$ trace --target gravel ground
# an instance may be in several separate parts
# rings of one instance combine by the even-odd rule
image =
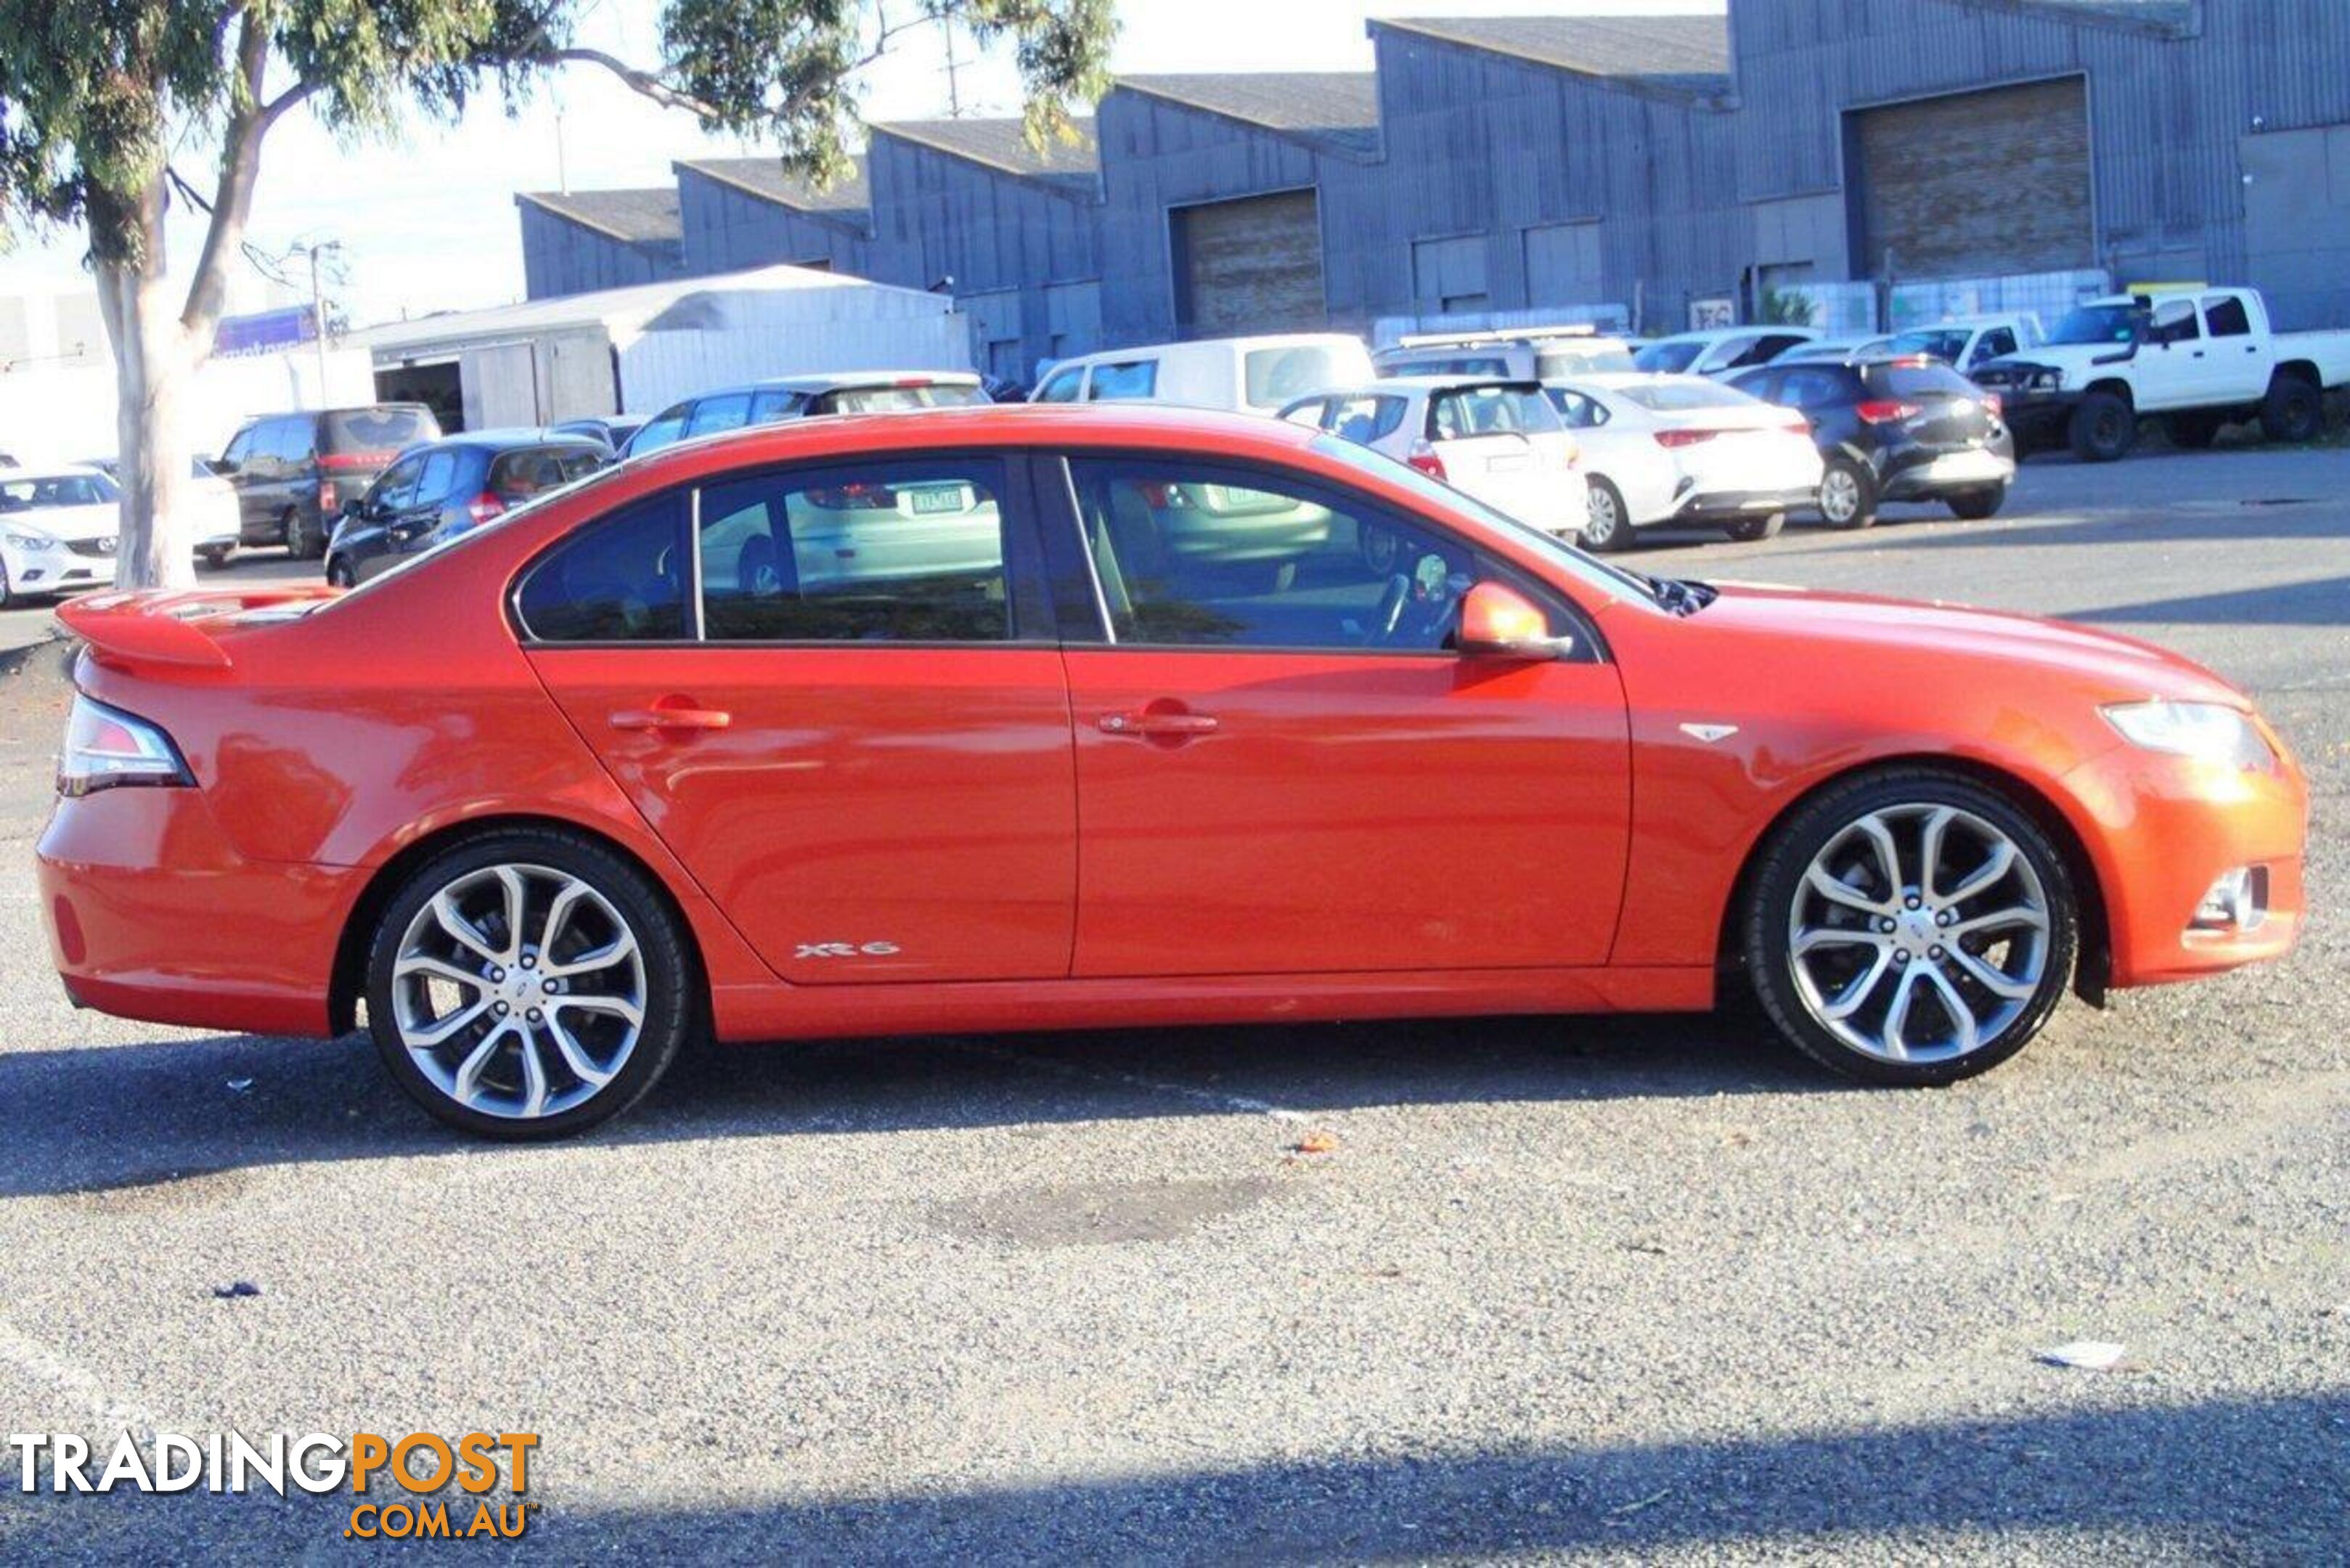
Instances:
[[[38,653],[0,687],[0,976],[13,1002],[0,1041],[0,1410],[9,1430],[537,1431],[524,1555],[1176,1560],[1625,1556],[1660,1561],[2341,1562],[2350,1548],[2350,959],[2341,921],[2350,753],[2350,453],[2251,452],[2030,467],[2009,516],[1984,525],[1912,520],[1853,537],[1799,527],[1766,546],[1670,545],[1634,558],[1648,570],[1873,588],[2064,615],[2171,643],[2253,689],[2314,775],[2314,926],[2290,962],[2212,983],[2068,1007],[2032,1052],[1986,1079],[1936,1093],[1861,1092],[1819,1075],[1740,1018],[1454,1023],[910,1041],[702,1053],[623,1126],[556,1148],[498,1149],[444,1136],[390,1088],[367,1045],[188,1034],[71,1012],[47,969],[29,874],[59,688]],[[26,1498],[0,1490],[0,1557],[156,1559],[339,1552],[350,1498]],[[2084,1337],[2128,1347],[2113,1372],[2054,1368],[2034,1352]]]

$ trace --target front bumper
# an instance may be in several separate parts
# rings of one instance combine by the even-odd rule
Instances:
[[[329,1033],[328,993],[341,929],[367,873],[360,869],[249,861],[236,855],[196,788],[120,787],[58,801],[36,849],[36,876],[53,961],[73,1002],[116,1015],[154,1023],[262,1033],[323,1035]]]
[[[61,542],[47,549],[30,550],[0,540],[0,563],[5,563],[10,589],[24,595],[69,594],[113,585],[116,576],[116,556],[111,554],[86,555]]]
[[[2125,745],[2080,766],[2064,779],[2066,794],[2088,819],[2084,836],[2098,874],[2111,949],[2109,984],[2116,989],[2192,980],[2282,956],[2295,943],[2305,919],[2304,864],[2308,800],[2305,782],[2292,758],[2271,737],[2279,755],[2276,772],[2251,772]],[[2267,873],[2264,919],[2250,930],[2203,931],[2194,929],[2197,908],[2220,877],[2240,867],[2260,867]]]
[[[2037,446],[2065,435],[2083,395],[2079,390],[2039,390],[1987,384],[1985,389],[1997,392],[2002,401],[2002,420],[2014,435],[2030,445]]]

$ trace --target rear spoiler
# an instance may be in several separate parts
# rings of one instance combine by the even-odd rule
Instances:
[[[124,669],[226,670],[233,661],[204,624],[241,618],[265,618],[272,609],[290,614],[338,595],[343,590],[321,584],[220,590],[140,589],[96,593],[68,601],[55,612],[58,623],[87,644],[99,663]]]

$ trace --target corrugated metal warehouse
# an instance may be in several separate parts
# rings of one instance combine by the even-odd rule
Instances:
[[[1731,0],[1727,16],[1384,19],[1372,22],[1373,74],[1137,75],[1119,80],[1073,145],[1032,149],[1011,119],[876,126],[857,181],[817,192],[756,158],[679,164],[680,264],[690,272],[785,261],[833,266],[908,287],[951,289],[973,321],[974,353],[991,371],[1024,376],[1044,358],[1158,338],[1326,326],[1386,333],[1437,319],[1464,323],[1553,311],[1675,330],[1700,306],[1755,313],[1772,291],[1805,290],[1843,314],[2065,300],[2085,282],[2218,281],[2265,287],[2283,326],[2350,325],[2350,4],[2343,0]],[[645,244],[565,222],[551,198],[523,199],[531,288],[592,273],[586,251]]]

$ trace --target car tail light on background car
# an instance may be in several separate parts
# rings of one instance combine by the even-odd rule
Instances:
[[[486,490],[466,504],[466,510],[473,523],[477,525],[485,524],[502,514],[506,509],[506,503],[494,492]]]
[[[1423,440],[1415,441],[1408,452],[1407,461],[1411,468],[1441,483],[1448,480],[1447,471],[1441,458],[1436,452],[1431,444]]]
[[[1896,423],[1914,418],[1922,412],[1920,406],[1915,403],[1895,400],[1870,400],[1860,402],[1855,410],[1860,420],[1871,425]]]
[[[194,781],[170,736],[158,726],[78,694],[70,710],[57,775],[57,793],[76,797],[117,785],[192,785]]]
[[[1684,449],[1713,439],[1721,432],[1713,430],[1697,429],[1669,429],[1656,431],[1654,438],[1659,445],[1669,450]]]
[[[2000,394],[1994,391],[1984,391],[1981,399],[1981,405],[1986,414],[1995,419],[2003,418],[2003,400]]]
[[[334,480],[327,479],[320,482],[318,487],[318,505],[322,513],[331,514],[339,508],[339,492]]]

